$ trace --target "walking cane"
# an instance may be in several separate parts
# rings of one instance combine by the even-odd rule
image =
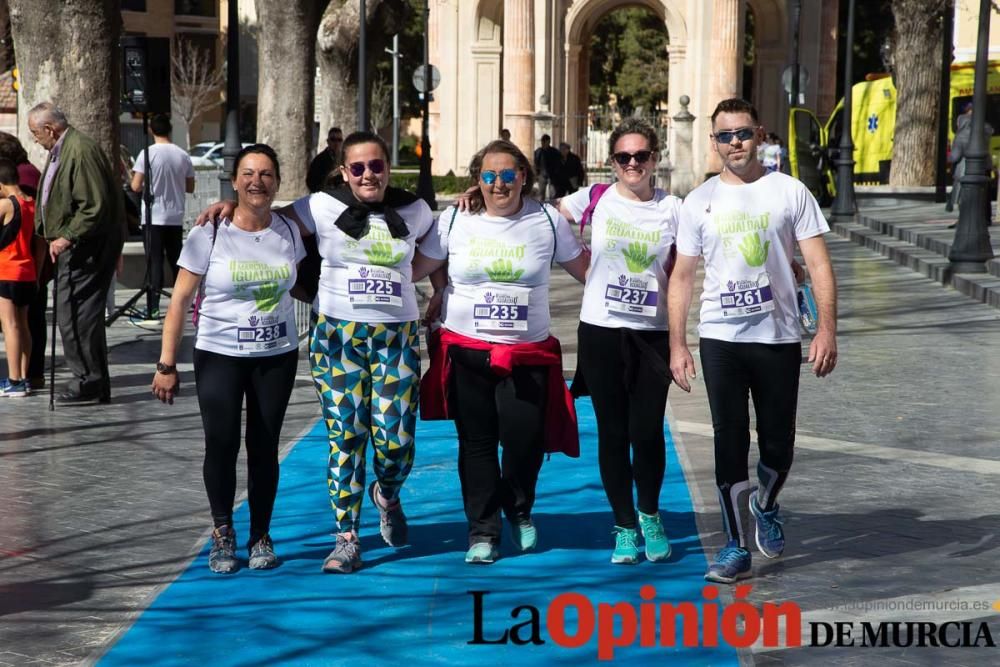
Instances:
[[[50,398],[49,407],[50,411],[54,411],[55,400],[55,370],[56,348],[57,311],[58,297],[58,258],[53,264],[52,293],[53,297],[52,316],[51,345],[50,378],[49,382],[50,392]]]

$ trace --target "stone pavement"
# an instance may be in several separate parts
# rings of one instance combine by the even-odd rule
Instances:
[[[986,610],[936,611],[915,620],[985,620],[999,642],[1000,626],[994,604],[1000,597],[1000,576],[995,565],[1000,554],[1000,414],[991,398],[1000,386],[1000,313],[832,234],[828,237],[840,285],[840,365],[832,377],[818,381],[803,368],[796,463],[782,500],[789,543],[783,559],[765,562],[756,554],[750,602],[793,601],[801,606],[804,621],[913,620],[917,611],[882,611],[938,603],[986,604]],[[207,535],[208,518],[201,479],[201,424],[191,387],[173,407],[151,401],[147,391],[160,336],[120,320],[109,330],[114,381],[112,405],[48,409],[47,396],[3,400],[0,412],[0,664],[91,664],[189,562]],[[690,396],[672,388],[668,412],[706,546],[712,552],[722,541],[712,468],[711,425],[701,378]],[[745,665],[991,665],[999,663],[997,648],[755,648],[742,651]],[[575,366],[575,331],[580,288],[556,268],[552,301],[555,329],[565,345],[568,369]],[[287,444],[318,418],[318,408],[303,359],[282,438]],[[182,363],[183,380],[190,380],[190,355]]]

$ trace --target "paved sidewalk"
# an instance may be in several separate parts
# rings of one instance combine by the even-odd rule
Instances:
[[[995,407],[1000,381],[1000,313],[832,234],[829,239],[841,289],[840,366],[832,377],[819,381],[803,372],[795,468],[782,499],[789,541],[786,557],[766,563],[756,554],[750,602],[795,601],[807,621],[908,620],[917,612],[881,611],[870,607],[915,607],[930,601],[995,602],[1000,598],[1000,579],[995,564],[1000,556],[1000,412]],[[119,321],[110,330],[114,382],[112,405],[48,409],[46,396],[4,400],[0,405],[0,664],[71,664],[94,661],[198,552],[209,522],[201,479],[201,426],[190,384],[190,356],[182,360],[186,394],[173,406],[161,406],[147,396],[152,365],[158,355],[159,335]],[[671,388],[669,417],[705,546],[711,552],[722,542],[712,469],[711,425],[702,384],[690,396]],[[770,650],[760,646],[741,652],[745,665],[992,665],[998,662],[997,648],[809,648]],[[580,289],[555,268],[552,301],[556,328],[566,347],[568,368],[575,366],[575,331]],[[303,359],[282,438],[287,444],[318,418],[318,408]],[[918,621],[986,620],[995,640],[1000,641],[996,608],[977,612],[933,611]],[[865,602],[870,609],[836,606]]]

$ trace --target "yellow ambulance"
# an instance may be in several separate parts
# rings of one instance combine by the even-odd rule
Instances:
[[[854,145],[854,179],[856,184],[888,184],[893,147],[897,96],[893,80],[887,75],[868,75],[867,79],[854,85],[852,91],[852,137]],[[835,191],[832,158],[839,143],[843,117],[843,100],[841,98],[825,125],[821,125],[812,110],[799,107],[790,109],[788,131],[790,172],[809,186],[810,190],[822,201],[830,201]],[[951,89],[949,103],[949,145],[955,133],[955,119],[967,102],[971,102],[974,77],[974,63],[954,63],[951,69]],[[987,102],[987,122],[1000,133],[1000,61],[993,61],[989,63],[987,85],[989,98]],[[990,149],[995,161],[1000,152],[1000,134],[995,133],[990,140]]]

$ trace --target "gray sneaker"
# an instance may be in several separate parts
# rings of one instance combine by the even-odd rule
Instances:
[[[337,535],[335,548],[323,562],[322,571],[326,573],[341,573],[348,574],[360,569],[362,564],[360,544],[357,539],[349,540],[341,535]]]
[[[236,535],[232,526],[222,526],[215,529],[212,534],[213,543],[209,555],[209,567],[212,572],[222,574],[230,574],[236,572],[239,568],[239,563],[236,557]]]
[[[380,518],[380,533],[386,543],[391,546],[400,547],[407,544],[408,536],[408,529],[407,520],[398,497],[387,505],[381,503],[386,501],[379,491],[378,481],[373,481],[369,486],[368,495],[379,512]]]
[[[273,544],[269,535],[265,535],[249,548],[249,568],[261,570],[266,569],[271,569],[278,566],[280,562],[273,549]]]

